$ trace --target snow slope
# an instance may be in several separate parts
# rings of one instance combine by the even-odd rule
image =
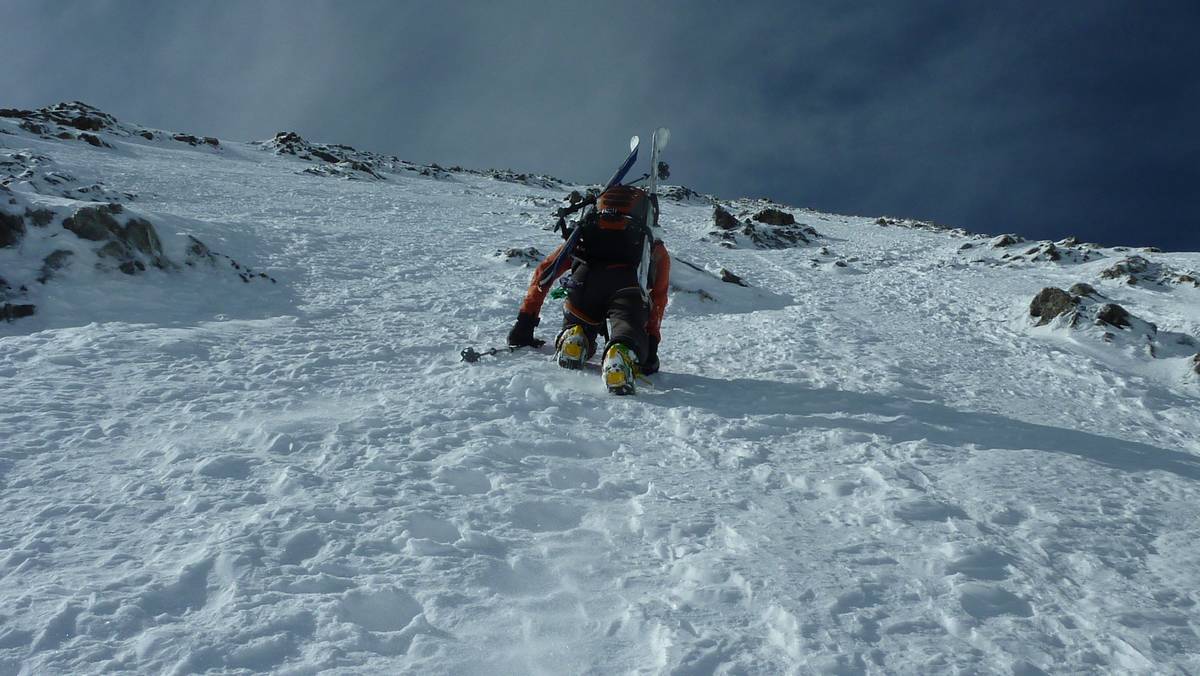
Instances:
[[[0,672],[549,674],[1190,673],[1200,672],[1200,385],[1186,349],[1150,353],[1148,339],[1101,327],[1033,326],[1028,303],[1044,287],[1086,282],[1169,336],[1200,335],[1200,288],[1129,284],[1100,273],[1130,253],[1098,248],[1089,260],[1017,260],[985,239],[914,223],[787,210],[821,235],[809,245],[771,250],[719,246],[707,197],[663,202],[664,225],[679,277],[663,327],[662,372],[634,398],[607,397],[598,376],[560,371],[541,353],[503,353],[468,366],[458,350],[502,343],[531,270],[495,255],[497,249],[555,246],[550,213],[565,193],[550,182],[495,173],[397,170],[356,181],[354,167],[312,172],[313,162],[243,143],[197,144],[97,131],[109,148],[31,134],[0,118],[0,150],[48,156],[63,170],[137,196],[128,205],[170,235],[183,231],[279,281],[251,285],[218,270],[150,270],[131,276],[77,267],[27,293],[39,312],[0,329]],[[78,195],[18,193],[31,207],[76,209]],[[1196,271],[1200,254],[1139,252],[1164,266]],[[0,276],[16,275],[26,250],[0,249]],[[715,284],[698,269],[734,271],[754,288]],[[552,338],[558,304],[548,302],[538,334]],[[724,205],[741,218],[765,205],[747,199]]]

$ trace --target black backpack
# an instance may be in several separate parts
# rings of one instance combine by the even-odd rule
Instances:
[[[619,185],[608,189],[599,196],[594,210],[589,211],[578,227],[582,228],[579,244],[575,253],[576,257],[592,265],[636,265],[641,262],[646,240],[651,234],[646,218],[650,211],[650,200],[648,194],[640,188]]]

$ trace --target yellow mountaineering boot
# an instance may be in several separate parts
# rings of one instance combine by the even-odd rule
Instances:
[[[638,371],[636,358],[627,346],[621,343],[614,343],[608,347],[603,359],[602,372],[606,387],[610,393],[618,395],[626,395],[635,394],[635,379]]]
[[[575,370],[582,369],[587,360],[589,349],[589,341],[582,327],[578,325],[574,325],[563,331],[558,338],[556,348],[556,359],[560,367]]]

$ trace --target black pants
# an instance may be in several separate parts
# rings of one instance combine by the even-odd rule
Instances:
[[[649,309],[639,282],[636,266],[593,266],[585,263],[578,266],[572,273],[573,286],[570,290],[564,308],[563,331],[574,325],[581,325],[589,340],[589,358],[595,353],[597,334],[603,332],[609,336],[609,344],[620,342],[631,349],[642,364],[647,357],[649,339],[646,328],[649,317]]]

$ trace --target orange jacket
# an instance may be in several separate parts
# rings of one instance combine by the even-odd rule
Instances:
[[[653,243],[651,250],[651,261],[649,273],[649,285],[650,313],[646,328],[648,334],[657,340],[661,340],[660,328],[668,300],[670,268],[670,256],[664,244],[660,240]],[[540,309],[555,279],[563,273],[558,274],[543,288],[539,286],[538,282],[561,251],[561,245],[543,259],[534,272],[519,311],[534,317],[540,316]]]

